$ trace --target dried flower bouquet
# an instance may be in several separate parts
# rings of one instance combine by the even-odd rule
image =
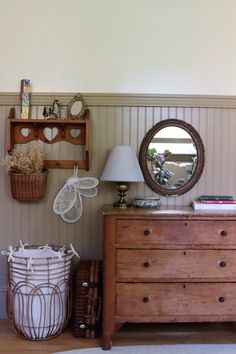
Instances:
[[[22,150],[16,149],[3,160],[2,163],[6,168],[9,172],[10,176],[11,188],[12,197],[17,200],[24,201],[36,201],[42,199],[45,195],[46,191],[47,177],[47,171],[44,167],[44,153],[37,144],[31,144],[28,149]]]
[[[16,173],[29,174],[42,173],[44,169],[44,159],[45,155],[43,151],[40,149],[38,145],[31,145],[28,150],[18,150],[16,149],[10,154],[2,161],[2,164],[6,166],[7,170]]]

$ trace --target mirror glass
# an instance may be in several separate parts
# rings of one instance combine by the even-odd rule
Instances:
[[[196,130],[189,124],[179,120],[170,119],[157,124],[148,132],[143,140],[140,150],[140,163],[146,183],[155,191],[163,195],[180,195],[191,189],[200,177],[204,166],[204,147],[200,136]]]
[[[75,95],[73,99],[69,102],[67,110],[68,118],[73,119],[83,119],[84,117],[83,118],[86,108],[86,106],[83,98],[81,94],[79,94],[79,93]]]
[[[76,102],[75,100],[71,106],[71,110],[70,111],[72,116],[74,116],[79,115],[79,114],[82,110],[83,106],[81,101],[77,100]]]

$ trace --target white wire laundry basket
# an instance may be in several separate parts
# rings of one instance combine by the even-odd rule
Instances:
[[[14,249],[11,245],[8,250],[2,253],[8,255],[8,280],[7,303],[7,314],[13,328],[20,337],[31,340],[40,340],[52,338],[60,334],[68,322],[71,314],[71,260],[75,254],[78,256],[73,247],[69,248],[64,246],[26,246],[22,245]]]

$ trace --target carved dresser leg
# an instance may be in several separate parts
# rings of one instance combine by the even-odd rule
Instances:
[[[103,350],[110,350],[112,345],[111,338],[111,334],[109,335],[103,335],[103,337],[102,346]]]

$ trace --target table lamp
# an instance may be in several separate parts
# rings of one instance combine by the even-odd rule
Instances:
[[[129,182],[144,182],[144,180],[141,169],[138,162],[135,151],[132,146],[124,145],[117,145],[112,148],[103,171],[100,180],[105,181],[116,182],[116,188],[118,192],[120,198],[118,202],[114,203],[114,207],[125,208],[129,206],[125,199],[126,194],[129,189]]]

